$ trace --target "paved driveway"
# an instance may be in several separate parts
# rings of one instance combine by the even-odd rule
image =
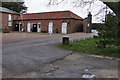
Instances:
[[[45,64],[47,64],[57,60],[58,59],[60,59],[72,53],[72,51],[68,51],[58,48],[55,46],[57,43],[61,43],[62,37],[62,36],[66,36],[65,35],[51,35],[53,36],[45,35],[48,37],[41,37],[43,38],[39,37],[34,39],[27,39],[20,41],[18,39],[18,42],[14,41],[17,43],[12,42],[11,44],[11,42],[7,44],[3,44],[3,56],[2,54],[3,62],[3,75],[8,76],[12,75],[16,75],[32,71]],[[83,34],[68,34],[67,36],[70,36],[70,40],[75,40],[88,38],[93,36],[93,34],[85,34],[81,33]],[[34,35],[36,34],[31,34]]]
[[[84,54],[74,53],[71,51],[69,51],[56,47],[57,44],[62,42],[62,36],[70,36],[70,40],[73,41],[88,38],[92,37],[94,35],[93,33],[87,34],[81,33],[62,35],[55,35],[49,36],[48,34],[42,35],[44,34],[39,34],[39,35],[34,33],[32,34],[28,34],[27,32],[26,36],[27,37],[23,39],[23,36],[19,37],[17,36],[18,39],[12,38],[10,36],[5,38],[11,38],[9,42],[9,40],[4,41],[3,48],[3,56],[2,54],[3,62],[3,76],[6,77],[28,78],[35,78],[35,77],[39,78],[43,77],[42,78],[48,77],[47,78],[51,77],[52,78],[81,78],[83,73],[85,73],[86,68],[87,69],[89,73],[97,75],[97,77],[102,78],[117,78],[118,70],[118,65],[117,60],[108,59],[102,58],[98,58]],[[18,34],[16,35],[20,35],[22,34]]]

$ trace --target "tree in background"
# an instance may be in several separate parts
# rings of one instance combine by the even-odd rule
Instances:
[[[100,48],[106,48],[107,45],[113,45],[118,46],[117,42],[118,40],[116,36],[118,26],[117,23],[117,17],[112,14],[108,14],[107,17],[107,19],[104,25],[105,26],[99,26],[98,29],[99,34],[98,32],[99,38],[98,36],[99,40],[99,41],[96,42],[97,46]]]
[[[24,4],[24,2],[2,2],[2,7],[4,7],[17,12],[20,13],[25,13],[27,9],[27,8]]]
[[[94,29],[96,30],[100,27],[104,26],[104,23],[92,23],[91,25],[91,29],[95,30]]]

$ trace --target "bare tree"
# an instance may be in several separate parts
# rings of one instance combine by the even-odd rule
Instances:
[[[52,6],[61,4],[61,3],[69,1],[67,0],[49,0],[48,5],[49,6],[51,6],[52,4]]]
[[[101,6],[97,4],[94,3],[100,0],[49,0],[48,6],[52,6],[61,4],[66,3],[69,1],[69,2],[73,4],[70,6],[77,7],[83,9],[85,8],[85,10],[87,6],[87,10],[89,13],[92,9],[93,11],[92,7],[93,5],[97,5],[100,6],[100,10],[97,10],[99,11],[93,14],[95,15],[93,15],[95,19],[96,15],[98,17],[99,15],[99,18],[96,19],[99,21],[104,21],[103,15],[101,18],[100,14],[104,12],[105,12],[106,8],[105,4],[104,7],[102,4]],[[109,8],[108,10],[110,10]]]
[[[118,22],[120,27],[120,0],[109,0],[109,1],[111,1],[111,2],[107,2],[108,0],[75,0],[75,1],[73,1],[74,6],[76,6],[76,7],[85,7],[85,6],[90,6],[87,8],[90,9],[91,5],[95,3],[95,1],[100,1],[107,5],[116,15],[118,17]],[[64,2],[67,2],[68,0],[49,0],[49,4],[48,4],[50,7],[51,5],[58,5]],[[101,10],[96,15],[98,15],[99,13],[101,13],[102,10],[105,9],[105,7],[101,8]],[[70,0],[69,0],[70,1]],[[95,15],[94,16],[95,16]]]
[[[101,1],[105,4],[115,13],[118,18],[118,32],[117,30],[118,34],[117,32],[117,37],[120,38],[120,0],[98,0]],[[87,5],[88,6],[89,4],[89,8],[90,8],[92,4],[96,1],[99,1],[97,0],[76,0],[72,3],[74,3],[74,6],[81,7],[83,7]],[[60,4],[64,2],[67,2],[67,0],[49,0],[49,6],[52,5],[56,5]],[[96,15],[100,13],[102,10],[103,9],[105,8],[103,7]],[[107,1],[111,1],[112,2],[107,2]]]
[[[101,1],[105,4],[117,15],[119,15],[120,10],[119,12],[120,8],[119,9],[120,0],[109,0],[112,2],[107,2],[107,0],[77,0],[73,1],[74,6],[78,7],[82,7],[89,6],[89,9],[93,3],[94,4],[95,1]],[[64,2],[67,2],[69,0],[49,0],[49,5],[48,3],[49,6],[54,5],[58,5]],[[106,2],[105,3],[105,1],[106,1]],[[104,9],[104,8],[103,7],[103,9]]]

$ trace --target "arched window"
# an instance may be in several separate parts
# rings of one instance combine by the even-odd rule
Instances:
[[[12,15],[10,13],[8,16],[8,21],[11,21],[12,19]]]
[[[12,15],[10,13],[8,16],[8,26],[12,26]]]

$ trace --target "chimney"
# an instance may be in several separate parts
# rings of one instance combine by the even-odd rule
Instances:
[[[92,17],[91,12],[89,12],[88,17],[88,24],[87,29],[87,33],[91,33],[91,29]]]
[[[88,17],[88,23],[91,24],[92,22],[92,17],[91,12],[89,12]]]

